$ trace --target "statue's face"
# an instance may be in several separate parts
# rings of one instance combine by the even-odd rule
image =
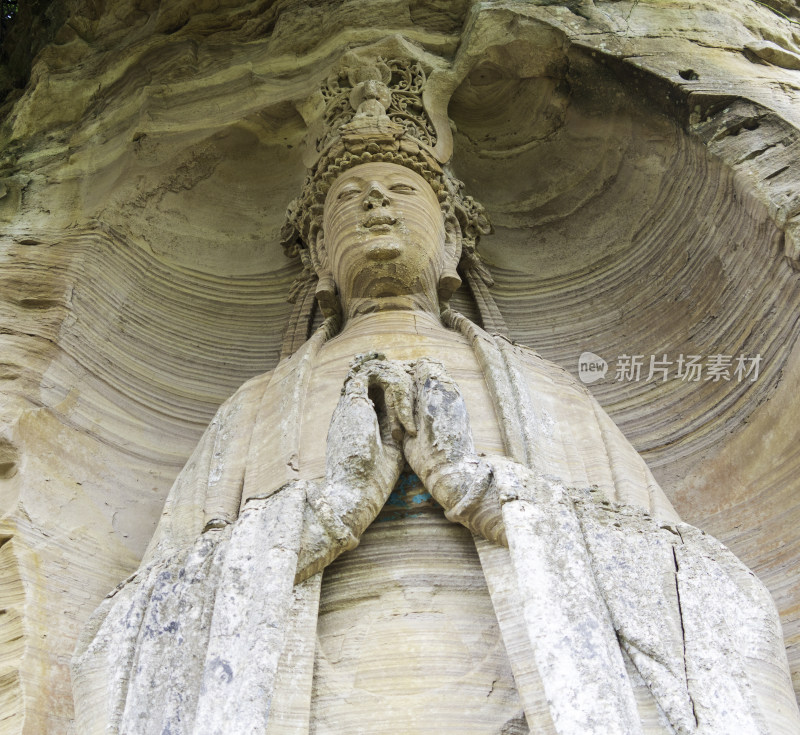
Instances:
[[[415,172],[400,165],[388,163],[366,163],[347,170],[334,183],[327,196],[323,217],[324,247],[327,262],[342,297],[382,297],[418,293],[434,293],[445,261],[445,228],[442,212],[437,198],[427,181]]]

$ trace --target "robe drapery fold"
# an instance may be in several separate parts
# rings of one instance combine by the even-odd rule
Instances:
[[[451,313],[448,322],[470,340],[487,381],[504,434],[508,470],[495,472],[498,511],[505,525],[509,549],[475,538],[523,707],[532,731],[563,735],[652,732],[721,734],[744,734],[796,733],[800,727],[775,607],[760,582],[719,543],[680,521],[643,461],[587,391],[559,367]],[[73,669],[78,732],[127,734],[308,733],[320,573],[295,586],[309,478],[300,478],[297,465],[300,419],[315,355],[336,326],[328,322],[294,355],[269,374],[250,380],[220,409],[169,494],[162,519],[139,571],[100,606],[78,644]]]
[[[222,735],[233,732],[245,735],[307,731],[314,651],[313,644],[321,576],[317,574],[299,584],[294,585],[306,497],[306,483],[298,480],[269,497],[248,502],[235,523],[205,530],[188,550],[149,564],[104,603],[95,615],[101,619],[75,662],[77,718],[83,733],[193,733],[197,735]],[[112,681],[111,689],[103,691],[104,681]]]

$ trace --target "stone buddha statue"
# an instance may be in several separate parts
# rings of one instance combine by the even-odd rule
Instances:
[[[349,113],[333,122],[284,232],[287,251],[303,260],[284,357],[275,369],[244,384],[219,410],[170,492],[157,530],[139,570],[104,601],[83,633],[73,662],[77,725],[80,733],[489,733],[630,734],[639,733],[794,733],[800,726],[775,606],[758,580],[718,542],[680,520],[641,458],[583,386],[560,368],[506,339],[475,245],[489,227],[484,214],[434,152],[424,124],[393,114],[393,65],[378,61],[349,69],[345,91],[330,108]],[[464,276],[479,307],[483,329],[448,307]],[[309,336],[316,308],[324,320]]]

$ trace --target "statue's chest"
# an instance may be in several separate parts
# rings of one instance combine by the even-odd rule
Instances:
[[[461,389],[467,408],[477,451],[498,454],[505,453],[494,408],[483,373],[471,348],[463,336],[446,330],[421,330],[417,332],[382,332],[363,329],[343,334],[325,344],[316,356],[303,410],[299,446],[300,474],[308,479],[324,475],[326,438],[332,414],[339,399],[344,381],[354,357],[360,353],[379,352],[389,359],[402,360],[413,360],[425,357],[440,360]]]
[[[322,735],[368,732],[378,735],[448,732],[473,733],[502,732],[520,716],[521,706],[473,538],[467,529],[446,520],[442,511],[414,475],[403,474],[383,509],[361,538],[361,545],[337,558],[323,573],[316,641],[315,669],[311,707],[311,732]],[[504,454],[497,418],[484,375],[466,338],[444,329],[422,328],[416,331],[352,329],[325,344],[316,355],[304,402],[299,445],[300,475],[310,478],[324,475],[327,431],[345,379],[355,355],[377,351],[389,359],[410,361],[425,357],[441,361],[464,395],[477,451]],[[390,316],[375,321],[386,326]]]

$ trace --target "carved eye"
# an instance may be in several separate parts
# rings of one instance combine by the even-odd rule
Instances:
[[[396,183],[390,186],[390,191],[400,194],[412,194],[416,193],[417,189],[412,185],[405,183]]]
[[[359,195],[360,193],[360,188],[353,186],[343,188],[340,192],[336,197],[337,201],[342,200],[347,200]]]

